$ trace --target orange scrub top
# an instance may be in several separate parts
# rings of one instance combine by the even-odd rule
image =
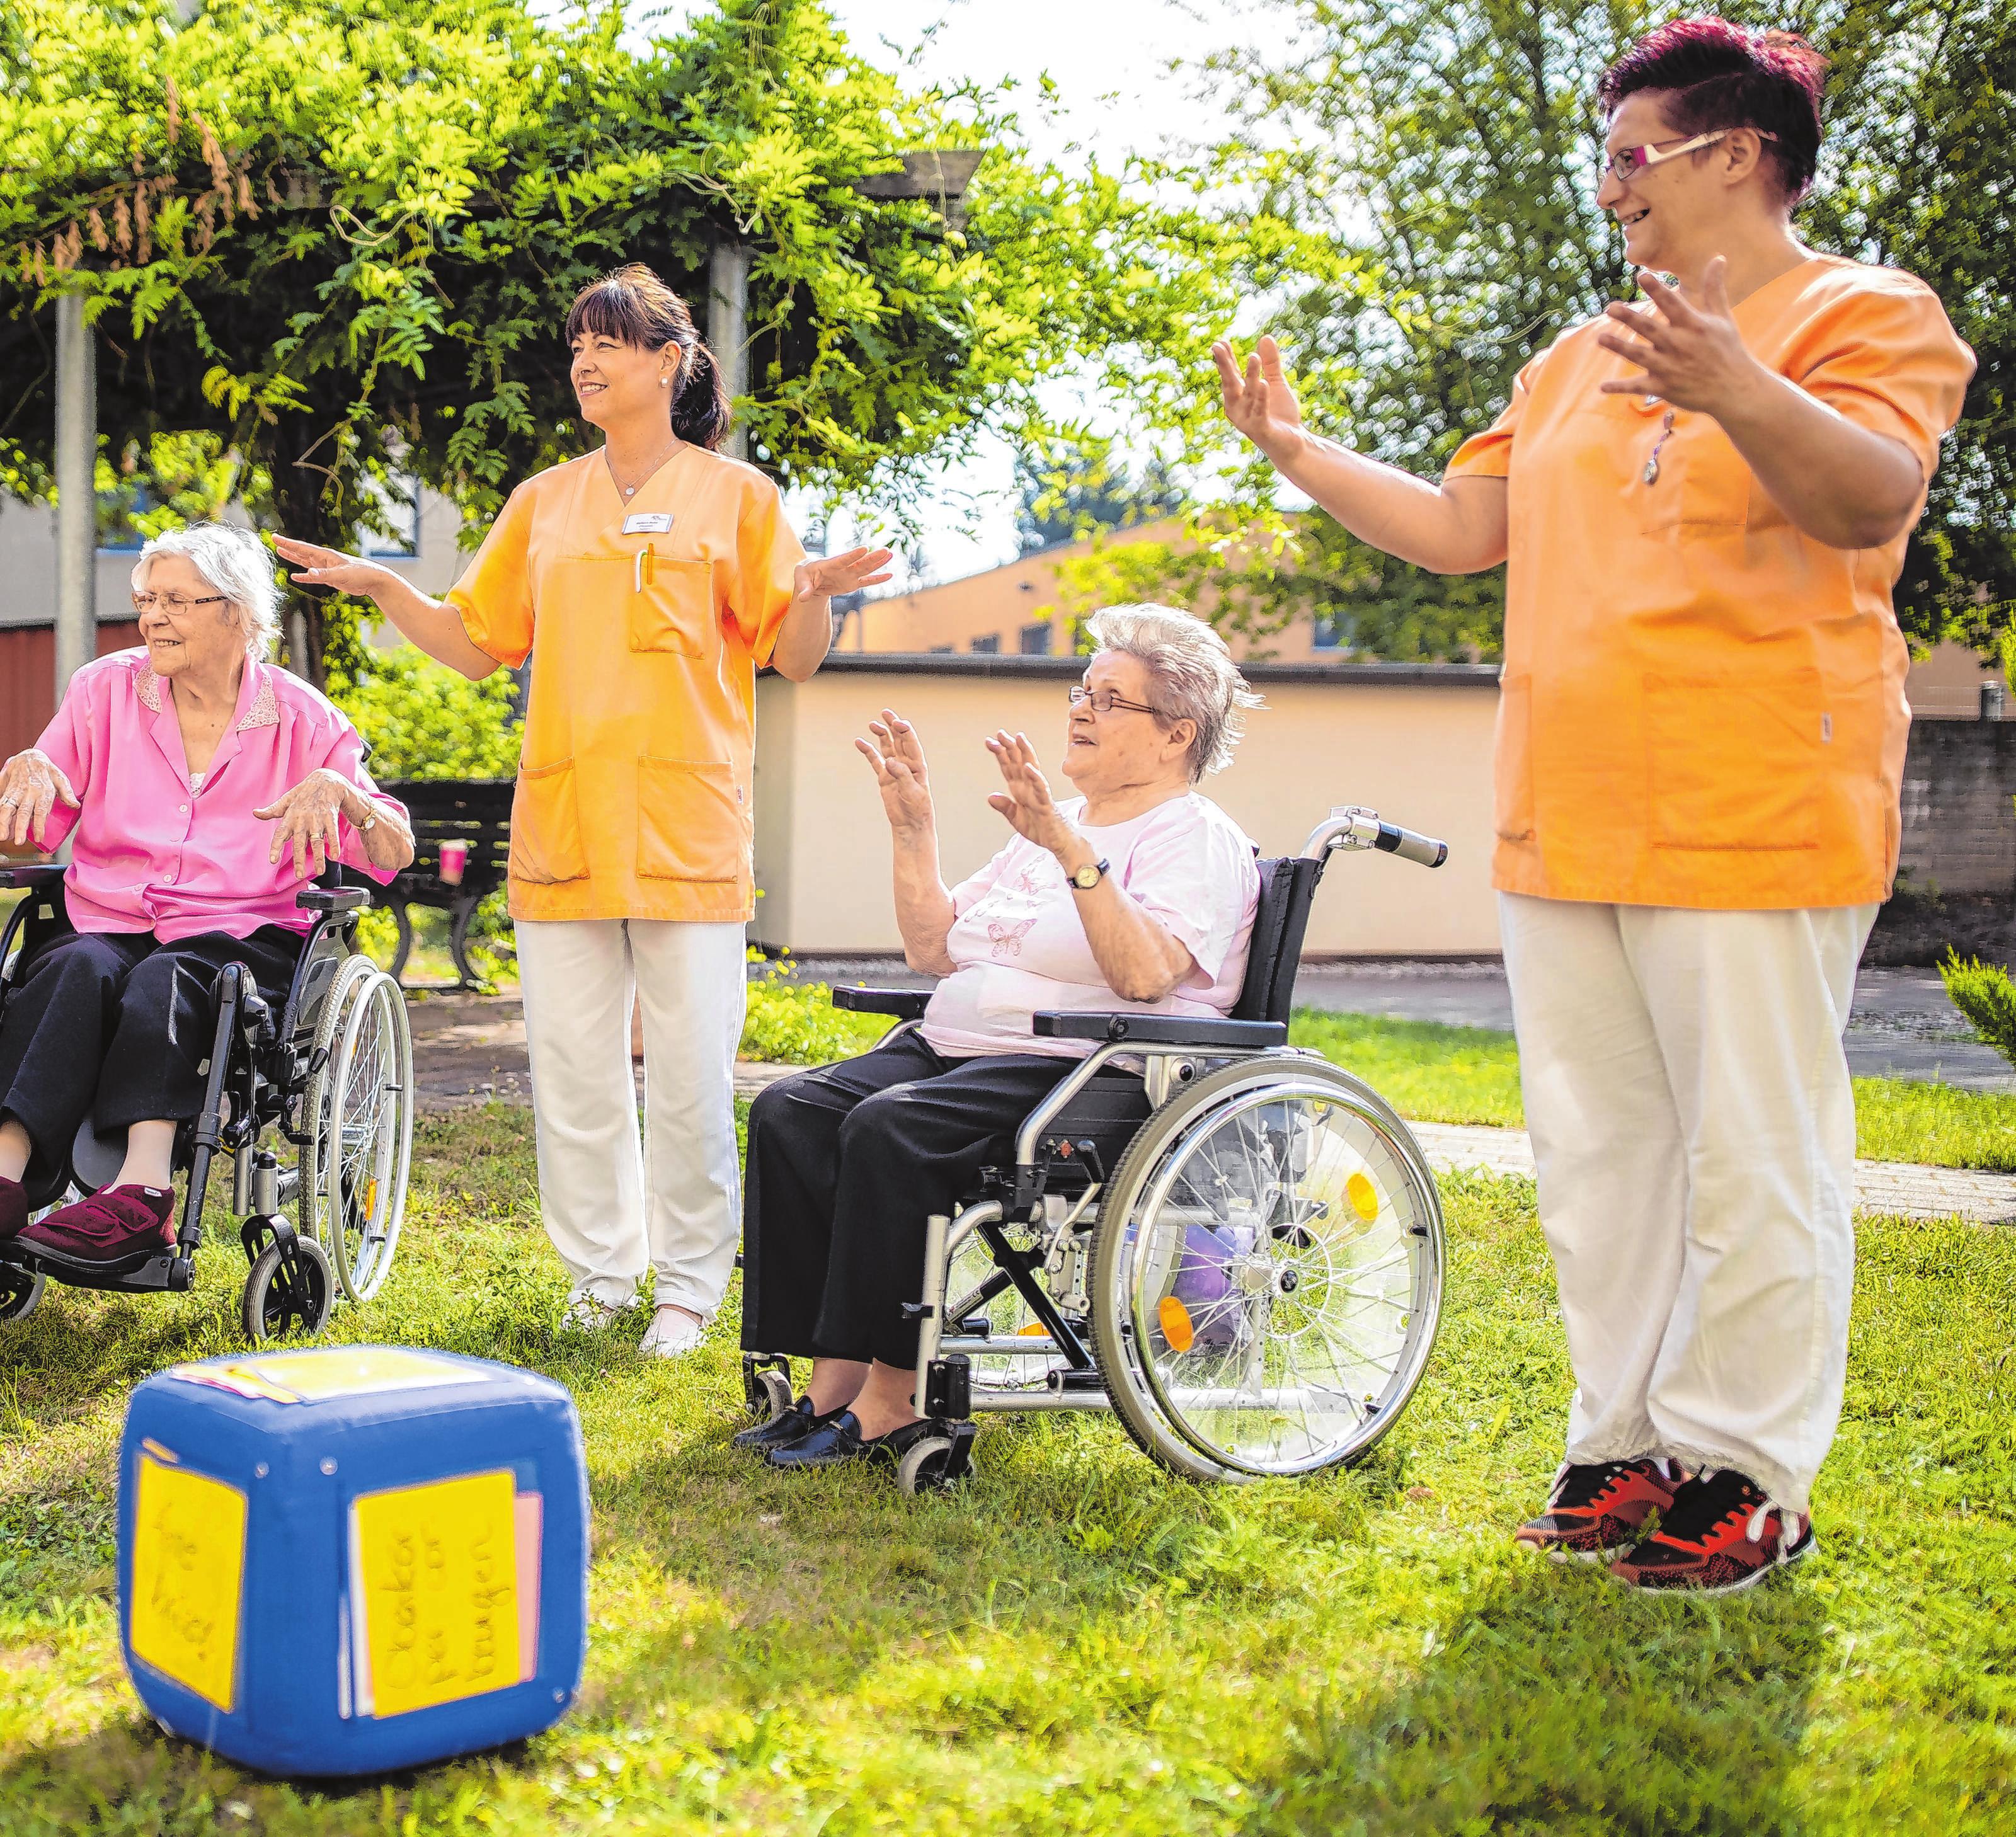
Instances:
[[[751,466],[687,445],[625,502],[599,450],[540,474],[517,488],[449,596],[473,643],[508,667],[533,659],[509,857],[509,910],[520,920],[645,919],[725,923],[752,917],[754,671],[768,659],[792,597],[794,564],[804,556],[774,485]]]
[[[1899,858],[1899,791],[1910,719],[1903,687],[1910,657],[1891,605],[1907,537],[1858,552],[1829,548],[1791,524],[1712,417],[1656,402],[1598,392],[1600,382],[1643,373],[1595,343],[1601,319],[1572,328],[1519,374],[1510,404],[1492,428],[1462,445],[1447,474],[1507,478],[1509,538],[1504,663],[1496,740],[1494,885],[1507,891],[1564,899],[1706,909],[1799,908],[1876,902],[1888,896]],[[1956,421],[1975,361],[1927,286],[1903,272],[1820,255],[1776,278],[1733,309],[1748,351],[1859,426],[1904,443],[1931,481],[1940,438]]]

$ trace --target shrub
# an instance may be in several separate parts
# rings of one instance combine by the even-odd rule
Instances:
[[[371,749],[369,763],[374,778],[437,780],[515,776],[523,733],[513,678],[501,670],[477,683],[430,659],[409,645],[387,651],[368,650],[355,675],[330,677],[329,693],[350,717]]]
[[[873,1046],[893,1024],[887,1016],[855,1014],[833,1008],[829,986],[818,983],[798,984],[788,979],[788,964],[779,960],[768,963],[762,974],[750,982],[740,1056],[754,1060],[800,1064],[821,1064],[863,1052]],[[763,962],[760,952],[749,953],[751,962]]]
[[[2016,987],[2003,969],[1971,959],[1964,963],[1949,949],[1947,959],[1939,966],[1948,996],[1982,1039],[2012,1064],[2016,1066]]]

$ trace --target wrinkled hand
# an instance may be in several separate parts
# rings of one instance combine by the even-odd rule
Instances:
[[[885,548],[855,548],[837,556],[808,558],[797,564],[794,572],[794,603],[848,594],[891,579],[888,567],[893,552]]]
[[[1036,751],[1025,735],[999,730],[985,743],[998,761],[1006,789],[1005,794],[992,794],[987,801],[1021,835],[1054,853],[1061,852],[1076,839],[1076,831],[1056,807],[1046,780],[1038,763]]]
[[[58,802],[74,809],[80,802],[67,776],[45,754],[31,747],[10,758],[0,769],[0,840],[19,848],[32,838],[36,848],[45,848],[48,817]]]
[[[857,739],[855,747],[873,769],[891,829],[902,834],[927,832],[933,827],[934,815],[924,753],[913,726],[887,708],[878,719],[869,723],[874,741]]]
[[[1613,380],[1601,384],[1600,392],[1656,397],[1676,408],[1719,415],[1757,380],[1759,367],[1746,350],[1726,292],[1726,261],[1717,255],[1707,264],[1698,300],[1691,300],[1654,273],[1640,270],[1638,280],[1651,304],[1642,308],[1612,301],[1605,315],[1633,333],[1607,328],[1597,335],[1597,343],[1643,369],[1643,379]]]
[[[1277,344],[1271,337],[1262,336],[1241,371],[1236,348],[1229,339],[1215,342],[1211,351],[1220,376],[1224,411],[1233,427],[1270,458],[1295,441],[1303,423],[1298,400],[1286,379]]]
[[[269,862],[279,863],[284,850],[291,845],[297,877],[304,879],[319,875],[340,852],[341,842],[337,819],[364,800],[343,776],[326,768],[314,771],[272,805],[253,811],[254,818],[275,822],[277,826],[269,851]]]
[[[273,546],[283,560],[297,570],[290,577],[297,583],[326,587],[346,595],[369,598],[391,577],[393,571],[381,565],[341,552],[275,535]]]

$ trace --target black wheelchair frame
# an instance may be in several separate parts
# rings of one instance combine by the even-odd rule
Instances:
[[[250,1338],[319,1331],[335,1301],[337,1286],[326,1251],[283,1213],[284,1199],[300,1194],[299,1168],[283,1169],[264,1136],[273,1126],[298,1148],[308,1148],[317,1118],[306,1115],[303,1099],[329,1059],[330,1045],[318,1040],[325,1004],[354,951],[358,915],[372,902],[365,889],[340,884],[338,870],[297,896],[297,908],[315,914],[286,999],[277,1014],[240,964],[227,964],[220,977],[205,1093],[197,1117],[178,1127],[173,1165],[189,1173],[179,1229],[172,1247],[94,1264],[16,1241],[0,1244],[0,1320],[24,1318],[40,1301],[45,1281],[124,1294],[190,1290],[212,1163],[221,1153],[234,1158],[233,1210],[241,1216],[240,1238],[250,1266],[241,1318]],[[45,865],[0,869],[0,890],[25,891],[0,936],[0,1015],[26,953],[70,924],[62,906],[62,868]],[[87,1118],[63,1164],[30,1186],[31,1207],[45,1208],[70,1190],[88,1194],[117,1172],[124,1144],[98,1137]]]

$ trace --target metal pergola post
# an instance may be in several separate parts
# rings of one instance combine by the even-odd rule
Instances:
[[[751,250],[738,240],[715,241],[711,250],[707,342],[722,369],[723,379],[731,398],[740,399],[747,393],[747,318]],[[746,431],[739,423],[732,429],[724,449],[731,457],[745,461],[748,456]]]
[[[55,690],[59,706],[72,676],[96,656],[95,591],[95,470],[97,430],[94,335],[85,322],[85,296],[73,293],[58,297],[56,382],[55,474],[57,495]]]

